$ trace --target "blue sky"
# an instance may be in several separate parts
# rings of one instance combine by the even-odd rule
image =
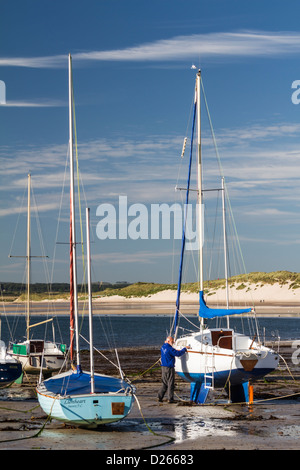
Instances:
[[[24,264],[21,258],[8,258],[8,254],[23,255],[26,249],[26,196],[23,202],[28,172],[32,173],[32,184],[37,205],[45,252],[50,257],[46,265],[53,281],[68,282],[67,245],[57,244],[68,240],[67,190],[60,206],[68,148],[68,93],[67,54],[72,53],[80,170],[86,199],[91,211],[94,262],[93,277],[95,281],[131,281],[176,282],[179,242],[171,240],[99,240],[96,234],[98,205],[108,203],[117,207],[120,195],[127,197],[129,204],[175,203],[175,187],[181,162],[180,156],[191,108],[195,76],[191,64],[201,68],[206,94],[247,271],[299,270],[300,134],[300,106],[292,103],[292,83],[300,78],[299,58],[300,54],[299,5],[297,1],[243,1],[145,0],[51,1],[0,1],[0,79],[6,84],[6,104],[0,107],[1,219],[0,280],[5,281],[24,281]],[[44,266],[40,260],[33,260],[33,282],[45,281]],[[32,254],[40,255],[42,250],[33,225]],[[207,169],[212,184],[215,173],[209,158]],[[204,124],[204,148],[209,136],[208,124]],[[61,222],[57,234],[57,221],[60,210]],[[207,143],[208,158],[213,153]],[[183,170],[182,182],[187,178]]]

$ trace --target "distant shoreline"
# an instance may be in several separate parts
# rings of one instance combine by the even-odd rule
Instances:
[[[231,307],[254,307],[258,316],[300,316],[300,288],[293,288],[291,282],[283,284],[276,283],[260,285],[252,283],[241,283],[230,286],[228,290]],[[167,288],[149,295],[139,295],[139,291],[132,296],[93,294],[93,310],[95,314],[117,314],[121,315],[134,314],[150,314],[154,315],[159,314],[170,315],[174,314],[177,290]],[[50,315],[68,314],[69,306],[69,298],[57,296],[49,299],[31,301],[31,314]],[[199,306],[199,293],[183,291],[180,298],[180,309],[183,314],[197,314]],[[206,289],[206,302],[209,307],[226,307],[226,292],[224,286]],[[0,314],[20,314],[24,313],[25,302],[18,299],[11,302],[1,302],[0,307]],[[79,298],[79,309],[81,314],[85,303],[84,313],[88,313],[87,299]]]
[[[256,272],[245,275],[241,274],[230,278],[228,282],[228,289],[229,305],[236,306],[236,305],[260,308],[264,306],[300,306],[300,274],[287,271],[277,271],[272,273]],[[149,282],[137,282],[129,285],[124,282],[107,286],[95,282],[92,287],[94,305],[100,302],[104,305],[117,303],[124,306],[130,304],[147,304],[168,303],[175,305],[177,294],[177,284],[161,284]],[[31,285],[31,303],[45,302],[64,303],[69,303],[69,284],[52,284],[50,294],[46,285],[37,283]],[[208,306],[219,306],[226,305],[226,291],[224,278],[204,282],[204,296]],[[26,291],[20,289],[19,285],[5,282],[1,284],[2,300],[6,305],[24,302],[26,298]],[[199,287],[197,282],[182,285],[180,301],[182,306],[187,302],[197,305],[199,300]],[[78,300],[83,301],[87,299],[87,290],[78,289]],[[105,289],[100,289],[101,285]]]
[[[117,300],[109,298],[101,298],[93,302],[93,315],[150,315],[154,316],[159,315],[173,315],[175,310],[175,302],[171,302],[167,300],[157,300],[149,299],[146,301],[127,299]],[[278,317],[282,316],[289,317],[300,317],[300,305],[296,302],[269,302],[255,306],[255,312],[258,317]],[[31,302],[31,315],[45,315],[50,316],[69,315],[69,301],[63,300],[52,302],[53,301]],[[21,315],[25,313],[25,302],[14,302],[0,305],[0,315]],[[180,310],[184,315],[193,314],[197,315],[199,307],[198,301],[189,301],[183,300],[180,306]],[[79,313],[88,315],[88,306],[87,302],[79,301]],[[217,305],[210,304],[212,308]],[[237,308],[241,305],[233,305]],[[226,305],[218,305],[218,307]]]

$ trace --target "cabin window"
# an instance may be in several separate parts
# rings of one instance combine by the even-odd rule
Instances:
[[[212,339],[212,345],[214,346],[218,346],[221,348],[228,349],[232,349],[232,331],[214,330],[211,331]]]
[[[30,353],[42,353],[44,349],[44,341],[36,340],[31,340],[30,343]]]

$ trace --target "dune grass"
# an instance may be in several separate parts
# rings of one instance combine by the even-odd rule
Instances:
[[[253,286],[257,288],[267,285],[273,285],[277,283],[281,286],[288,284],[290,289],[300,289],[300,273],[285,271],[276,271],[274,272],[254,272],[247,274],[242,274],[230,277],[229,282],[229,287],[234,287],[239,290],[248,289]],[[177,284],[165,284],[145,282],[138,282],[119,287],[115,285],[102,290],[93,291],[93,297],[107,297],[117,295],[127,298],[148,297],[159,292],[166,290],[177,290]],[[50,295],[46,292],[31,293],[31,301],[41,301],[47,299],[56,300],[61,299],[66,301],[69,297],[69,292],[58,292],[52,291]],[[206,293],[211,293],[217,289],[225,287],[225,279],[217,279],[204,282],[204,288]],[[199,289],[198,282],[193,283],[187,283],[182,285],[182,292],[187,292],[196,293]],[[22,301],[26,301],[26,294],[24,293],[21,295],[10,296],[9,301],[17,300]],[[84,292],[79,295],[79,300],[86,298],[86,294]],[[6,300],[4,295],[3,300]]]
[[[300,288],[300,273],[296,273],[287,271],[278,271],[269,273],[263,272],[256,272],[234,276],[229,279],[229,285],[238,289],[242,289],[249,288],[249,284],[252,284],[256,286],[273,285],[277,283],[280,285],[290,284],[289,288],[293,289]],[[177,290],[177,284],[164,284],[139,282],[119,289],[113,289],[109,288],[96,294],[102,296],[120,295],[127,298],[134,297],[146,297],[165,290]],[[206,291],[214,290],[225,286],[225,279],[218,279],[204,282],[204,287]],[[198,292],[199,288],[198,283],[188,283],[182,285],[182,291],[194,293]]]

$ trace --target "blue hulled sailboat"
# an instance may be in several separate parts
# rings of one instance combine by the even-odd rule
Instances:
[[[72,60],[69,54],[69,100],[70,164],[70,192],[71,196],[70,213],[70,268],[71,300],[71,333],[75,329],[76,352],[76,364],[68,371],[57,375],[40,383],[37,387],[38,400],[43,410],[50,416],[64,422],[84,427],[96,427],[100,425],[122,420],[128,415],[134,402],[134,389],[128,381],[124,379],[122,373],[120,378],[94,373],[93,345],[92,296],[91,288],[90,263],[91,259],[89,237],[89,209],[86,210],[87,254],[89,297],[89,322],[90,344],[90,371],[83,371],[81,366],[79,340],[78,324],[76,247],[75,220],[73,147],[73,133],[72,108],[73,94],[72,71]],[[73,335],[71,339],[71,347],[74,341]]]

